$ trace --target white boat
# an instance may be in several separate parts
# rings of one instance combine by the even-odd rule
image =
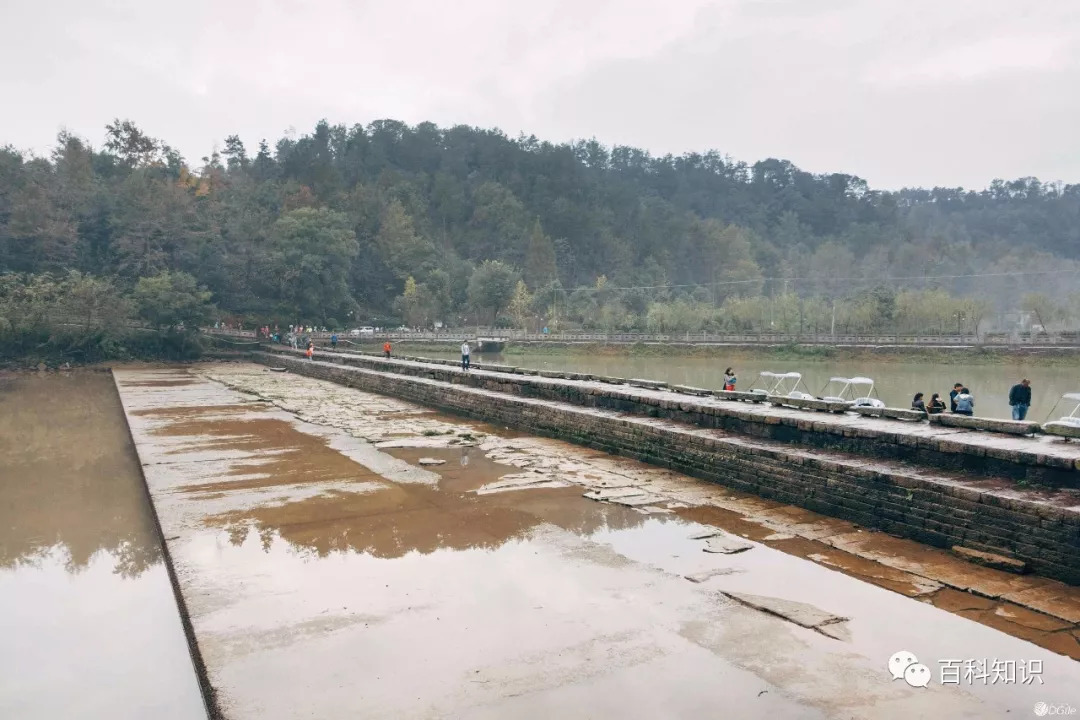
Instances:
[[[1050,421],[1043,424],[1043,429],[1049,433],[1076,437],[1074,436],[1080,435],[1080,392],[1065,393],[1051,411],[1052,415],[1054,410],[1063,401],[1075,402],[1076,404],[1073,409],[1068,415],[1060,417],[1058,420]]]
[[[749,391],[770,397],[783,397],[797,399],[815,399],[813,395],[798,388],[802,385],[802,374],[797,372],[777,373],[769,371],[762,371],[759,376],[758,381],[765,388],[753,388]]]
[[[876,396],[874,379],[866,377],[857,376],[852,378],[838,377],[832,377],[823,390],[823,400],[834,402],[846,402],[855,407],[885,407],[885,403]],[[832,395],[827,394],[828,390],[838,388],[838,392]]]

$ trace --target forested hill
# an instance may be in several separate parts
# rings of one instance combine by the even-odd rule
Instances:
[[[595,141],[559,145],[462,126],[447,129],[382,120],[364,127],[320,124],[309,134],[247,149],[235,135],[200,164],[186,161],[163,141],[150,138],[129,122],[112,123],[101,148],[62,133],[50,158],[31,157],[10,147],[0,151],[0,272],[55,273],[71,269],[111,278],[123,290],[163,270],[184,271],[210,289],[218,309],[254,319],[350,322],[390,317],[418,324],[505,309],[517,279],[503,277],[493,265],[469,287],[472,272],[486,260],[499,260],[523,278],[539,315],[558,296],[557,281],[586,324],[611,305],[609,324],[640,325],[653,302],[679,299],[719,307],[727,300],[759,295],[831,298],[926,288],[983,296],[1005,311],[1032,288],[1063,299],[1076,288],[1080,254],[1080,185],[1049,185],[1032,178],[995,182],[980,192],[943,188],[879,192],[854,175],[805,173],[787,161],[771,159],[749,165],[715,153],[655,157],[637,148],[604,146]],[[599,299],[573,290],[580,286],[610,291]]]

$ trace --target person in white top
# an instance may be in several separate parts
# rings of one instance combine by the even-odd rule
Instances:
[[[461,361],[462,369],[467,371],[470,367],[470,347],[467,340],[461,344]]]

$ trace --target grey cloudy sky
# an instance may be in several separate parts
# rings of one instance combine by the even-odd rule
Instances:
[[[995,177],[1037,176],[1044,180],[1080,181],[1080,0],[563,0],[221,1],[87,0],[1,0],[0,15],[5,41],[0,47],[0,143],[45,152],[62,126],[100,145],[105,122],[127,117],[195,162],[235,132],[252,148],[262,136],[273,141],[289,128],[307,133],[320,118],[351,125],[379,118],[499,127],[513,137],[521,131],[554,141],[594,137],[605,143],[637,145],[659,154],[714,148],[745,161],[782,156],[809,170],[857,173],[879,188],[913,185],[984,186]]]

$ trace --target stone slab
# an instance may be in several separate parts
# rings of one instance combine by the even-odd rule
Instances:
[[[901,408],[893,408],[887,407],[885,408],[880,408],[882,417],[900,420],[921,422],[927,420],[928,415],[924,412],[917,410]]]
[[[1024,575],[1028,570],[1027,563],[1007,556],[985,552],[960,546],[952,546],[952,552],[958,556],[975,564]]]
[[[754,403],[761,403],[767,400],[768,396],[762,393],[758,393],[738,391],[715,390],[711,392],[713,396],[726,400],[742,401]]]
[[[783,618],[804,628],[813,629],[845,621],[849,619],[826,611],[806,603],[778,598],[738,592],[723,591],[724,595],[738,602],[758,610]]]
[[[1014,435],[1033,435],[1040,429],[1038,423],[1033,422],[975,417],[948,413],[929,415],[929,422],[934,425],[938,425]]]
[[[419,464],[423,466],[435,466],[445,464],[446,461],[441,459],[435,458],[424,457],[419,459]]]
[[[712,536],[708,538],[703,549],[704,552],[719,554],[734,554],[744,552],[753,548],[753,544],[730,535],[724,534]]]
[[[700,584],[705,582],[712,578],[735,574],[743,571],[735,568],[717,568],[690,574],[684,576],[685,579],[691,582]]]
[[[709,389],[684,385],[674,385],[672,389],[680,393],[698,396],[705,396],[710,395],[712,391]]]
[[[780,397],[769,397],[769,403],[773,405],[790,407],[823,412],[841,412],[851,408],[851,403],[812,399]]]
[[[1080,439],[1080,425],[1077,425],[1055,421],[1045,423],[1042,427],[1042,431],[1045,433],[1062,437],[1076,439]]]

